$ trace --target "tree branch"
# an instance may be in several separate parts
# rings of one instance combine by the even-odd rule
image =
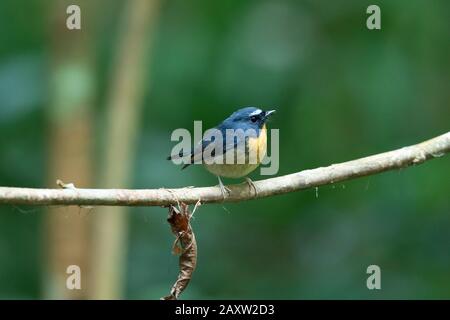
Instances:
[[[0,187],[0,204],[29,205],[78,205],[86,206],[93,205],[98,206],[102,205],[119,206],[163,206],[176,205],[179,201],[188,204],[195,204],[199,200],[203,203],[226,202],[236,202],[287,193],[311,188],[343,181],[419,164],[433,158],[442,156],[450,151],[450,131],[442,135],[421,143],[407,147],[355,160],[314,169],[306,170],[283,176],[253,182],[259,192],[255,195],[254,189],[248,187],[246,183],[228,186],[231,191],[229,196],[224,200],[219,187],[184,188],[174,189],[143,189],[139,190],[121,189],[44,189]]]

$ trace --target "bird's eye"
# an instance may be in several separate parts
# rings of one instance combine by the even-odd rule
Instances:
[[[251,116],[250,119],[252,123],[253,121],[253,123],[257,121],[257,117],[255,116]]]

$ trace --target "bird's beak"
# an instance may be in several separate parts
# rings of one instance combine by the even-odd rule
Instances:
[[[270,111],[265,111],[265,116],[264,114],[265,119],[269,118],[272,114],[276,112],[276,110],[268,110]]]

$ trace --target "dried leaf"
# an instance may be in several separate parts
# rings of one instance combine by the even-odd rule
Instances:
[[[175,254],[180,254],[179,263],[180,270],[177,279],[170,292],[170,295],[162,298],[164,300],[176,300],[185,289],[191,279],[197,263],[197,246],[194,233],[190,224],[190,220],[191,216],[188,205],[181,203],[179,209],[173,206],[169,206],[169,212],[168,221],[171,227],[172,232],[176,237],[171,251]]]

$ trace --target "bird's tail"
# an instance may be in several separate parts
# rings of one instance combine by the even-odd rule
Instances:
[[[170,155],[165,159],[170,160],[175,160],[184,158],[188,156],[188,155],[182,153],[182,151],[179,152],[181,153],[177,154]],[[182,170],[191,165],[193,163],[187,163],[182,166]],[[192,159],[192,154],[191,156],[191,161]]]
[[[179,154],[173,154],[169,155],[166,159],[169,160],[175,160],[183,158],[187,156],[188,155],[183,154],[182,150],[180,150]]]

